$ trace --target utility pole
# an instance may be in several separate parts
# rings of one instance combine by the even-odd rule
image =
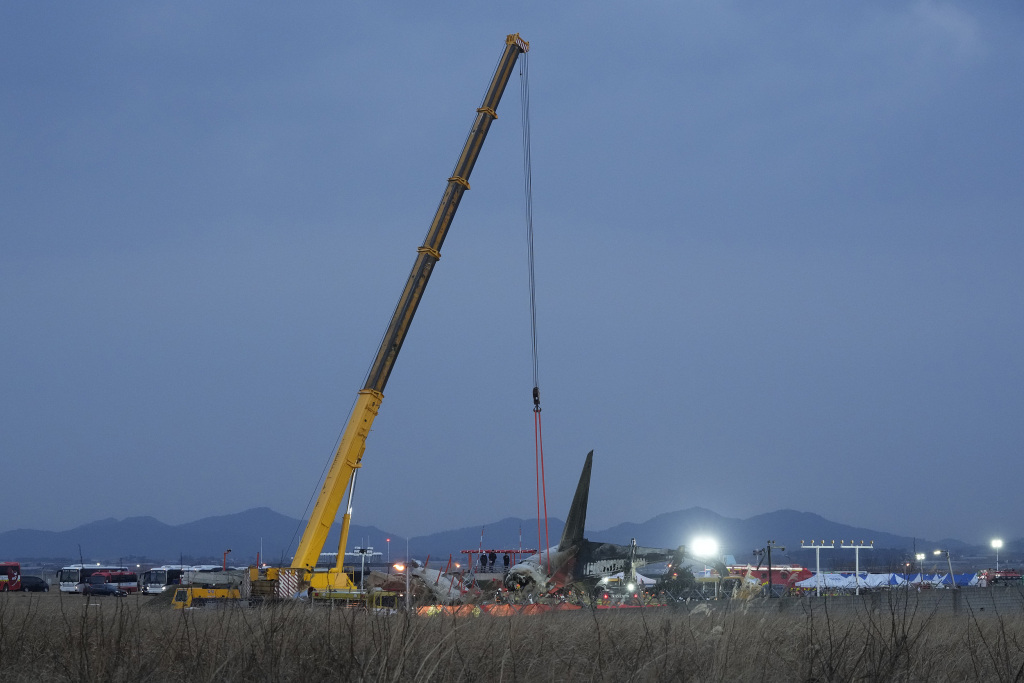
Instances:
[[[768,587],[768,599],[774,597],[773,590],[771,551],[774,549],[785,552],[785,546],[776,546],[774,540],[768,540],[764,548],[752,551],[755,556],[759,558],[766,555],[767,559]],[[760,559],[758,564],[760,565]]]
[[[855,585],[856,587],[855,594],[859,596],[859,550],[862,548],[869,549],[873,549],[873,540],[868,544],[864,544],[863,539],[859,544],[855,544],[852,540],[850,545],[844,545],[845,541],[841,541],[841,548],[848,549],[855,549]]]
[[[825,541],[823,539],[820,545],[815,543],[812,539],[811,544],[806,544],[802,541],[801,548],[808,549],[812,548],[816,550],[816,597],[820,597],[820,593],[821,581],[820,576],[821,572],[820,567],[820,549],[834,549],[834,539],[830,545],[824,545]]]
[[[951,559],[950,550],[946,549],[944,550],[935,550],[934,553],[936,555],[945,554],[947,562],[949,569],[949,574],[951,582],[951,589],[957,589],[957,587],[951,563]]]

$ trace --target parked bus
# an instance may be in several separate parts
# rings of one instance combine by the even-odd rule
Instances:
[[[103,576],[108,584],[116,585],[120,589],[130,594],[139,591],[139,577],[134,571],[108,571],[95,572],[91,575],[94,577],[99,576]]]
[[[142,573],[139,579],[139,590],[144,594],[158,594],[182,583],[186,571],[189,567],[182,565],[167,565],[152,568]]]
[[[20,563],[14,562],[0,562],[0,592],[13,591],[17,591],[21,590],[21,570]]]
[[[74,593],[81,592],[81,585],[90,576],[99,572],[128,572],[128,567],[103,565],[98,564],[92,565],[76,564],[63,567],[58,574],[60,591]],[[137,590],[137,584],[133,582],[132,590]]]

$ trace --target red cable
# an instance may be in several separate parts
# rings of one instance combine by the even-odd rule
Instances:
[[[540,511],[541,499],[540,484],[541,480],[540,467],[540,449],[539,442],[540,436],[537,421],[538,417],[535,412],[535,450],[536,472],[537,498],[537,517],[538,547],[541,547],[541,540]]]
[[[545,530],[545,545],[548,549],[547,568],[549,575],[551,570],[550,565],[550,544],[548,532],[548,518],[546,504],[546,482],[544,468],[544,462],[541,418],[539,409],[536,413],[536,421],[539,449],[540,471],[540,479],[543,493],[543,497]]]

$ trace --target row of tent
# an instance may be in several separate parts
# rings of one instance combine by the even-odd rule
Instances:
[[[956,586],[978,586],[981,580],[977,573],[953,574],[952,581],[949,574],[932,574],[874,573],[862,572],[858,574],[852,572],[830,573],[822,573],[796,583],[796,587],[813,589],[819,586],[823,589],[839,589],[874,588],[911,586],[949,587],[954,580]],[[636,573],[637,581],[641,586],[648,587],[655,585],[656,580]],[[607,578],[623,580],[624,574],[620,572]]]
[[[796,587],[803,588],[854,589],[858,587],[873,588],[900,586],[915,586],[948,587],[955,581],[955,586],[978,586],[981,580],[977,573],[952,574],[932,574],[872,573],[862,572],[858,574],[851,572],[845,573],[822,573],[796,583]]]

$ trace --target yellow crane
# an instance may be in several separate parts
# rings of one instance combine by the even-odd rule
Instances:
[[[254,597],[288,597],[299,591],[308,589],[337,597],[358,599],[362,595],[342,568],[348,536],[354,487],[370,430],[384,396],[383,392],[431,274],[440,256],[440,250],[463,195],[470,188],[469,179],[491,124],[497,117],[496,110],[519,55],[529,50],[529,43],[516,34],[506,36],[504,50],[451,177],[448,183],[422,246],[417,249],[417,257],[364,385],[360,390],[319,496],[301,538],[290,567],[254,567],[251,572],[252,593]],[[327,571],[314,572],[315,566],[347,489],[348,503],[342,522],[336,566]]]

